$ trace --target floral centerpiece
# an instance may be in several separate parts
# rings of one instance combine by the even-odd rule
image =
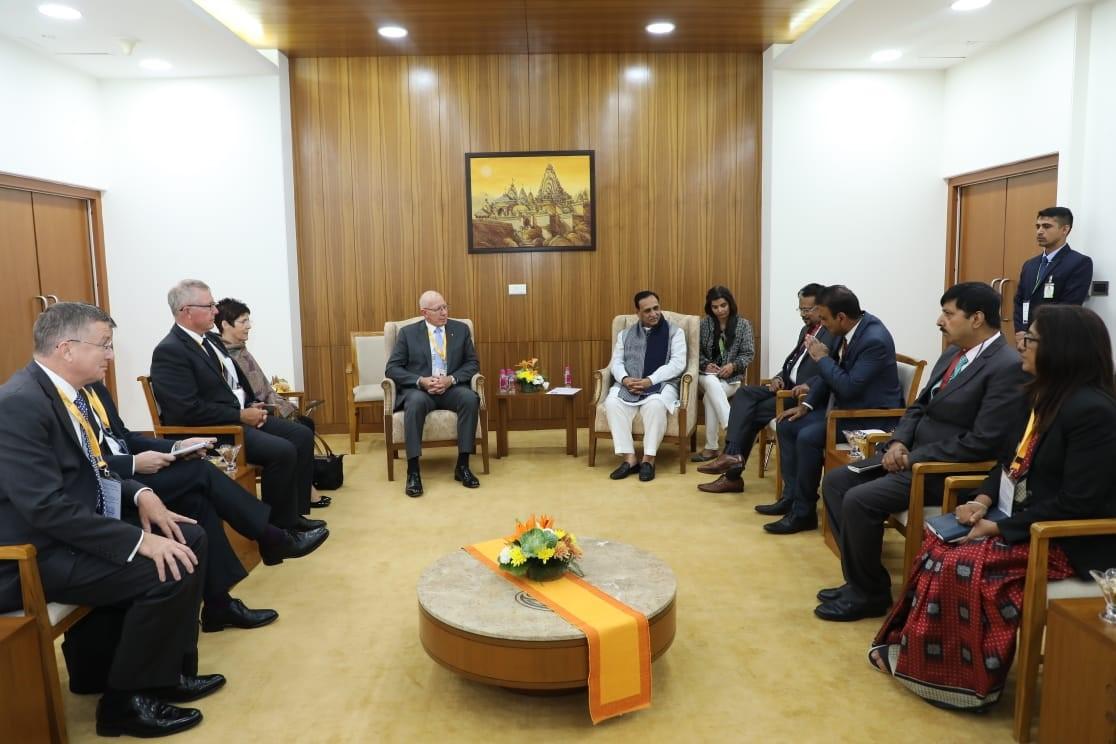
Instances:
[[[273,376],[271,380],[270,385],[273,391],[279,394],[289,393],[291,390],[291,386],[287,380],[278,376]]]
[[[579,576],[583,575],[576,561],[583,555],[574,535],[554,526],[554,520],[545,514],[537,519],[533,514],[526,522],[516,521],[516,533],[504,539],[506,544],[498,556],[498,564],[504,570],[516,576],[523,576],[536,581],[546,581],[559,578],[568,570]]]
[[[515,366],[516,370],[514,374],[515,383],[519,386],[521,392],[530,393],[548,389],[550,384],[538,368],[538,358],[531,358],[519,362]]]

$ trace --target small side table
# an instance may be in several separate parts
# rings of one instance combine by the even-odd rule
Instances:
[[[534,400],[548,393],[495,393],[497,420],[496,419],[497,448],[496,457],[500,458],[508,456],[508,413],[510,400]],[[566,433],[566,455],[577,457],[577,431],[574,402],[581,392],[581,388],[571,388],[574,392],[561,394],[555,393],[551,397],[561,397],[565,403]]]
[[[1116,627],[1105,623],[1097,616],[1104,606],[1104,599],[1096,598],[1056,600],[1050,603],[1046,636],[1046,646],[1039,723],[1039,742],[1110,742],[1116,739]]]
[[[251,572],[261,561],[257,543],[241,535],[225,522],[224,528],[230,544],[234,552],[246,571]],[[225,469],[222,463],[211,460],[211,463],[248,492],[258,498],[256,479],[258,474],[258,468],[251,465],[244,466],[231,473]]]
[[[5,740],[16,742],[44,742],[50,740],[50,724],[47,689],[40,657],[40,645],[34,619],[30,617],[0,617],[0,690],[6,691],[0,697],[0,721],[4,721]],[[52,655],[50,663],[55,663]]]

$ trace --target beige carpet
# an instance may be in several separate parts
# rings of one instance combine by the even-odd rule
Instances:
[[[579,459],[564,455],[564,432],[510,432],[510,457],[492,461],[492,473],[482,475],[479,455],[473,461],[483,486],[470,492],[452,480],[453,450],[431,450],[424,459],[425,497],[405,498],[402,479],[388,483],[381,439],[373,436],[358,445],[358,455],[345,457],[346,486],[334,494],[334,505],[313,515],[328,518],[333,535],[315,555],[270,568],[261,565],[233,592],[250,606],[277,608],[280,621],[263,629],[201,635],[201,671],[226,674],[228,687],[197,704],[206,716],[199,728],[173,738],[177,742],[282,742],[541,741],[557,736],[566,741],[688,741],[858,742],[906,740],[928,742],[1009,742],[1013,684],[992,714],[964,715],[934,709],[867,664],[865,652],[879,621],[836,624],[819,621],[812,614],[817,589],[841,583],[840,565],[817,533],[768,536],[752,506],[772,499],[771,479],[756,479],[754,463],[748,470],[746,494],[711,496],[698,492],[695,485],[708,479],[693,468],[680,476],[673,451],[665,447],[655,482],[611,482],[607,477],[615,462],[607,441],[595,468],[586,467],[587,432],[581,431]],[[678,630],[672,648],[653,665],[653,708],[592,726],[583,693],[554,697],[528,697],[465,681],[431,661],[418,641],[415,583],[426,565],[465,544],[509,533],[515,517],[548,512],[574,533],[627,541],[654,552],[672,566],[678,580]],[[67,694],[65,703],[72,742],[94,741],[95,698]],[[901,545],[889,536],[886,564],[897,576]],[[346,452],[347,436],[335,436],[330,443]]]

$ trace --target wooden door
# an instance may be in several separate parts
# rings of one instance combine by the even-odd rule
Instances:
[[[1023,263],[1040,252],[1035,239],[1035,221],[1038,210],[1056,205],[1057,171],[1050,169],[1013,177],[1007,179],[1005,222],[1004,275],[1006,279],[1002,291],[1007,302],[1008,311],[1005,317],[1005,332],[1015,333],[1012,318],[1013,303]]]
[[[87,200],[50,194],[34,193],[32,197],[41,294],[56,297],[61,301],[76,301],[97,305],[93,281],[94,273],[91,247],[88,205]]]
[[[980,281],[990,283],[1003,277],[1004,265],[1006,180],[1000,180],[975,184],[960,189],[959,241],[960,245],[957,282]]]
[[[43,303],[35,297],[40,294],[32,200],[31,192],[0,187],[0,251],[4,264],[0,274],[0,332],[4,341],[0,346],[0,383],[28,363],[33,349],[32,336],[33,323],[43,308]]]

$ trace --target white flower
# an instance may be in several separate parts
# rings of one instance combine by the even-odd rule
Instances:
[[[498,556],[498,564],[509,564],[511,561],[511,552],[510,547],[504,546],[500,552]]]

